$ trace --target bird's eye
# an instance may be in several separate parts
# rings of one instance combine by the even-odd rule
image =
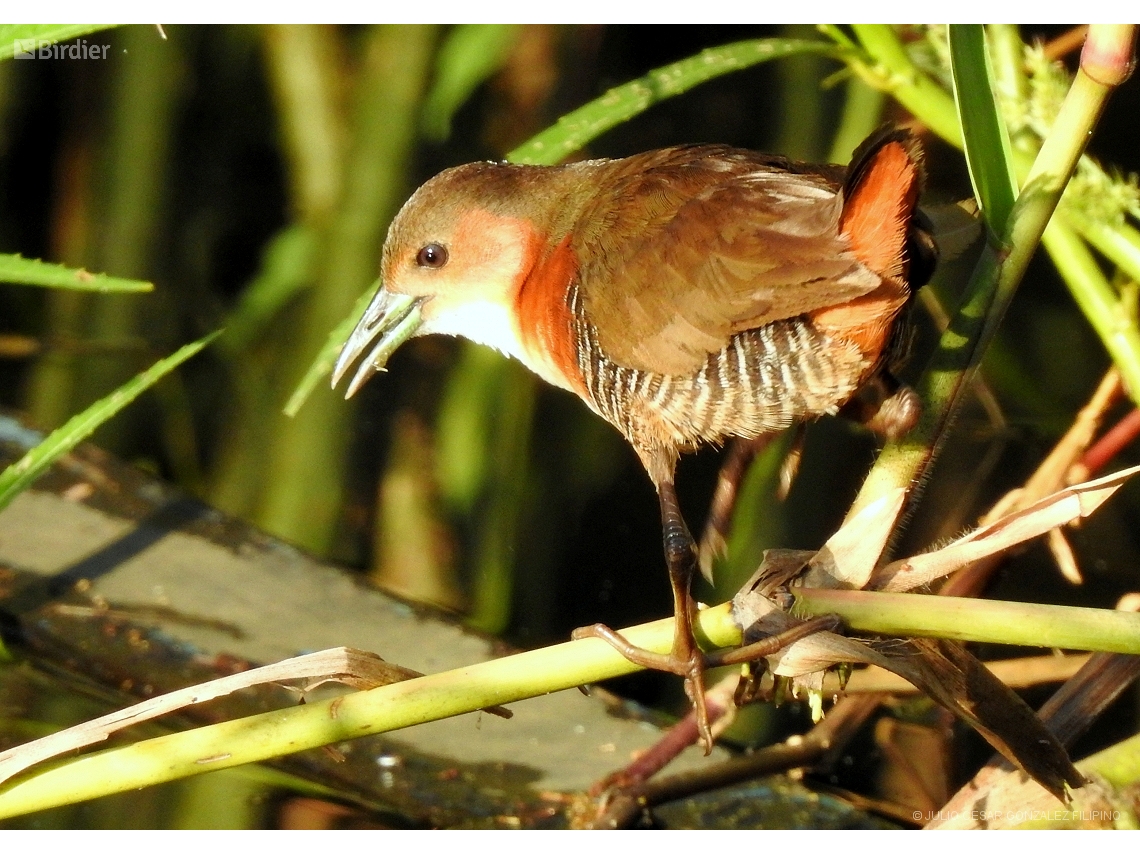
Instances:
[[[418,266],[433,269],[437,269],[442,267],[448,262],[448,251],[443,245],[436,243],[430,243],[421,248],[418,253],[416,259]]]

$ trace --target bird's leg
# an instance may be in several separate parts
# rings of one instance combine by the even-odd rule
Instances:
[[[726,540],[740,485],[752,461],[770,442],[775,434],[763,434],[753,439],[736,438],[731,444],[721,467],[706,523],[699,546],[699,565],[701,573],[709,583],[713,583],[713,563],[715,559],[724,555],[727,549]]]
[[[731,444],[721,468],[698,550],[699,566],[702,576],[713,585],[713,563],[727,552],[727,540],[741,484],[756,456],[763,452],[779,434],[774,431],[750,439],[736,438]],[[779,470],[779,483],[776,495],[781,502],[787,498],[798,471],[803,449],[805,425],[799,424],[793,428],[795,433]]]
[[[697,567],[697,552],[696,545],[682,516],[673,481],[662,479],[657,486],[661,512],[664,549],[674,601],[674,635],[671,653],[663,654],[637,647],[618,633],[601,624],[575,629],[572,638],[598,637],[606,641],[628,660],[644,668],[676,674],[685,678],[685,691],[693,706],[698,732],[707,754],[711,752],[712,738],[705,698],[705,657],[696,642],[693,626],[694,603],[689,589]]]
[[[697,563],[697,548],[681,513],[674,483],[669,479],[657,484],[661,512],[664,549],[674,601],[674,638],[671,654],[672,670],[684,676],[686,692],[693,706],[699,735],[708,755],[711,751],[712,739],[704,693],[705,657],[696,642],[693,627],[693,614],[695,607],[690,590]]]

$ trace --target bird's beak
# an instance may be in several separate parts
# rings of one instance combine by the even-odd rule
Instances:
[[[370,345],[374,345],[355,373],[347,389],[345,397],[349,398],[376,372],[383,369],[390,355],[414,333],[421,323],[420,308],[425,298],[393,293],[381,287],[374,297],[342,349],[332,372],[332,386],[335,388],[348,369]]]

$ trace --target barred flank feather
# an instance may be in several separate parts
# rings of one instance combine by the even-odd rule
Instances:
[[[596,328],[586,318],[576,286],[568,294],[575,329],[578,363],[593,410],[618,428],[644,459],[670,449],[689,449],[701,443],[718,443],[732,436],[751,437],[785,428],[795,420],[834,413],[856,390],[869,367],[856,347],[830,338],[803,316],[779,321],[732,336],[727,347],[710,356],[698,372],[689,376],[659,374],[618,365],[600,349]]]

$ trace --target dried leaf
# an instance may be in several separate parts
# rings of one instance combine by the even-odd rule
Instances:
[[[1076,769],[1062,745],[1021,698],[997,678],[978,660],[959,644],[938,639],[912,639],[904,645],[896,645],[881,651],[890,662],[887,667],[920,688],[930,697],[971,725],[1001,754],[1028,774],[1060,800],[1067,803],[1066,785],[1075,789],[1084,783],[1084,778]]]
[[[870,588],[891,592],[905,591],[934,581],[982,559],[1009,549],[1077,519],[1089,516],[1130,477],[1140,471],[1140,467],[1132,467],[1113,474],[1058,491],[1023,510],[975,530],[939,550],[894,562],[875,572],[870,581]]]
[[[1047,541],[1049,549],[1063,576],[1066,580],[1075,585],[1083,584],[1083,578],[1074,553],[1066,537],[1061,529],[1053,529],[1047,535]]]
[[[333,681],[359,688],[369,688],[419,677],[420,673],[385,661],[375,654],[353,648],[339,647],[299,656],[168,693],[0,753],[0,783],[45,760],[104,741],[112,734],[132,725],[256,685],[306,680],[305,692],[323,683]],[[497,707],[486,711],[509,718],[510,711]]]
[[[844,523],[810,561],[808,570],[803,577],[802,584],[808,587],[861,589],[865,587],[885,548],[906,499],[906,489],[896,488],[887,492]]]

